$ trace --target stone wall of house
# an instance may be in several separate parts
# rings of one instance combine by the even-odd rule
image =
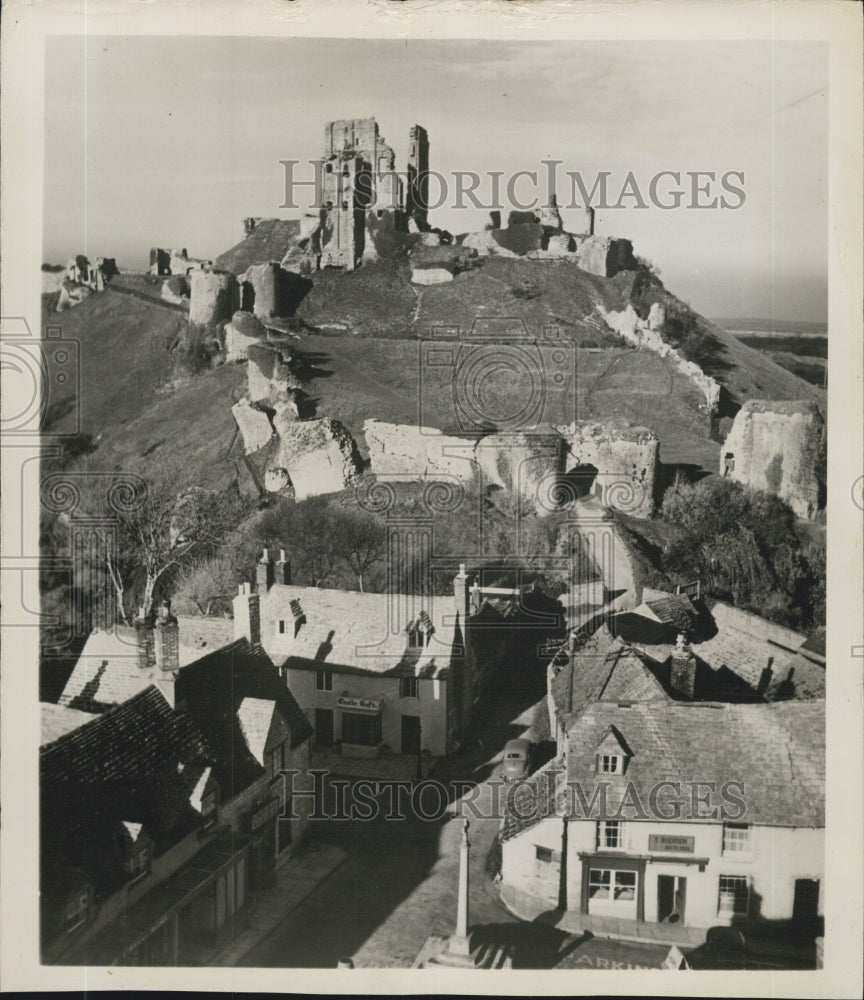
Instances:
[[[821,505],[818,463],[824,426],[824,420],[816,404],[810,401],[773,401],[751,400],[746,402],[736,416],[722,449],[721,471],[732,479],[752,488],[771,492],[786,500],[799,517],[812,519]]]
[[[662,307],[655,303],[652,307],[647,319],[642,321],[630,303],[623,311],[606,310],[598,304],[597,308],[607,325],[616,333],[634,346],[650,350],[662,357],[669,358],[680,372],[688,378],[704,395],[706,406],[710,411],[715,412],[719,406],[720,394],[720,385],[696,364],[683,358],[678,351],[663,340],[661,333],[665,320],[665,316]]]

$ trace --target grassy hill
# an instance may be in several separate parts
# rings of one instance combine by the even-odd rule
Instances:
[[[406,260],[380,260],[351,272],[325,271],[314,274],[312,287],[296,314],[312,332],[293,342],[310,360],[313,413],[343,420],[366,452],[361,429],[366,418],[427,424],[451,431],[466,430],[459,383],[453,380],[473,348],[456,343],[452,364],[430,365],[429,342],[463,337],[477,320],[498,319],[503,330],[525,330],[520,348],[527,360],[521,371],[491,372],[483,381],[484,402],[492,413],[541,389],[538,423],[623,416],[653,429],[661,441],[661,460],[716,472],[719,454],[717,430],[702,407],[701,393],[665,358],[624,345],[604,325],[596,308],[623,310],[632,300],[642,312],[655,300],[677,309],[681,304],[658,283],[625,271],[610,280],[587,274],[568,262],[494,258],[440,286],[413,286]],[[73,400],[71,385],[51,399],[48,430],[68,430],[79,406],[82,430],[99,440],[91,462],[100,468],[125,468],[143,473],[180,464],[202,484],[224,484],[239,476],[247,478],[230,406],[246,392],[246,365],[224,365],[189,378],[176,378],[172,355],[186,328],[185,312],[158,300],[156,283],[126,275],[120,282],[61,315],[45,312],[45,324],[61,324],[65,335],[81,342],[82,378],[80,400]],[[709,321],[697,316],[694,320],[710,344],[708,370],[724,385],[731,408],[749,398],[824,400],[824,393]],[[560,388],[552,384],[560,345],[546,346],[543,330],[555,326],[566,349],[565,367],[571,376]],[[494,367],[495,343],[486,346]],[[46,309],[56,297],[45,296]]]

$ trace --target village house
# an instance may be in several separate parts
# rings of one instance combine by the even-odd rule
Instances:
[[[461,566],[453,581],[454,598],[348,591],[291,585],[289,564],[283,551],[275,562],[266,549],[257,566],[256,586],[242,583],[234,600],[235,634],[263,644],[314,728],[317,746],[338,745],[345,756],[376,757],[382,753],[445,755],[469,725],[476,704],[504,667],[520,608],[520,591],[479,587]]]
[[[598,921],[617,921],[617,931],[646,924],[673,923],[697,929],[744,920],[794,921],[815,930],[823,911],[825,702],[814,700],[756,704],[687,703],[657,700],[643,703],[595,701],[572,720],[558,757],[514,790],[502,823],[502,898],[512,910],[530,919],[550,910]]]
[[[175,965],[204,963],[243,925],[249,893],[272,884],[276,869],[288,862],[303,841],[309,812],[305,802],[289,803],[282,769],[298,772],[293,787],[306,787],[311,728],[264,650],[241,638],[181,668],[178,661],[177,622],[169,612],[160,618],[162,633],[140,627],[135,658],[120,656],[100,662],[83,689],[59,706],[43,706],[43,745],[41,749],[41,827],[44,961],[53,963]],[[136,687],[131,695],[112,705],[112,699]]]

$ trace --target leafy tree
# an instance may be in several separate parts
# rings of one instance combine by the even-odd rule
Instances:
[[[238,580],[241,575],[230,554],[224,553],[218,555],[197,559],[182,569],[178,575],[173,597],[175,607],[178,611],[206,616],[228,616]]]

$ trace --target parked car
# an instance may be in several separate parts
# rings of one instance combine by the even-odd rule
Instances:
[[[782,922],[767,921],[751,921],[731,926],[719,926],[710,928],[706,936],[705,947],[707,962],[711,968],[757,969],[816,969],[816,952],[815,935],[810,928],[800,927]]]
[[[503,776],[505,781],[522,779],[529,775],[533,753],[533,743],[527,739],[514,739],[507,742],[503,754]]]

